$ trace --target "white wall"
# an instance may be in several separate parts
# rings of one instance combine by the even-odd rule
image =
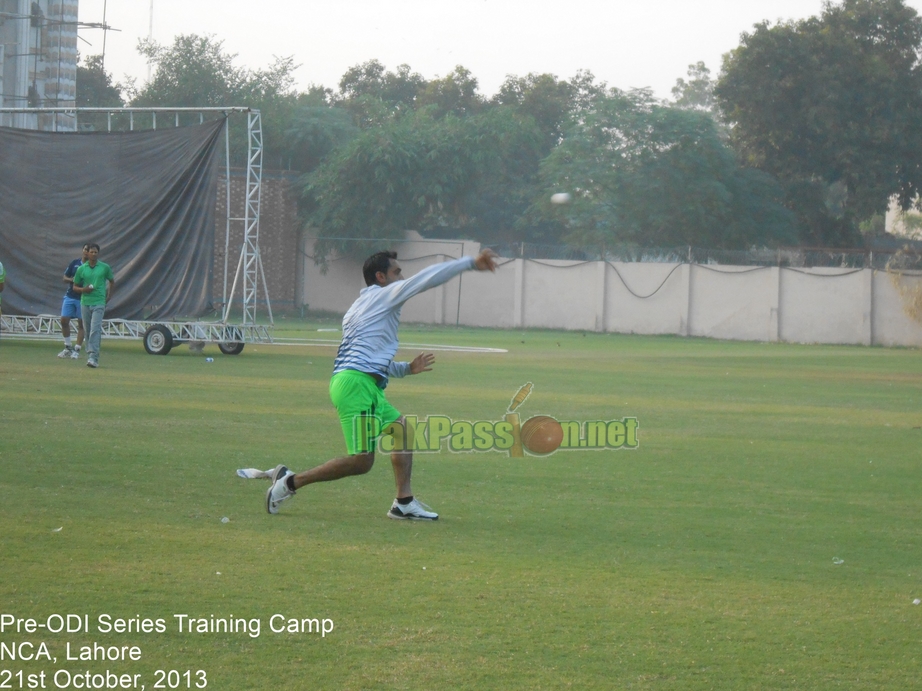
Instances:
[[[443,286],[409,300],[402,313],[403,321],[505,328],[552,328],[646,334],[673,334],[739,340],[907,346],[922,346],[922,326],[905,313],[900,295],[886,273],[869,269],[856,270],[823,268],[808,269],[670,264],[503,259],[495,275],[466,272]],[[364,286],[359,261],[333,260],[325,277],[307,257],[303,258],[303,302],[313,309],[344,313]],[[408,276],[433,263],[462,255],[461,243],[437,245],[424,241],[400,244],[400,263]],[[465,242],[464,253],[470,255],[480,250],[478,245]],[[922,285],[922,277],[903,279],[915,285]]]
[[[908,317],[904,309],[904,305],[888,274],[879,271],[874,273],[873,288],[873,304],[872,325],[873,343],[886,346],[905,345],[922,345],[922,325]],[[922,290],[922,276],[901,278],[904,286]]]
[[[808,269],[786,269],[781,272],[780,327],[780,339],[786,341],[808,343],[844,343],[871,344],[871,299],[870,283],[873,270],[856,270],[825,268]]]
[[[737,340],[778,341],[778,302],[779,298],[778,281],[779,269],[775,267],[749,267],[692,265],[690,269],[692,277],[689,323],[689,335]]]
[[[604,268],[605,282],[604,329],[599,330],[623,333],[661,334],[674,334],[687,335],[689,295],[688,266],[679,264],[602,262],[595,263]]]

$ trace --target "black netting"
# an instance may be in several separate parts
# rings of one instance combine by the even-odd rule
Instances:
[[[66,286],[62,281],[63,272],[87,241],[101,245],[100,260],[112,265],[117,286],[106,317],[120,318],[195,316],[210,311],[217,183],[216,157],[225,124],[225,118],[201,125],[147,131],[54,133],[0,127],[0,258],[7,272],[3,303],[5,314],[58,314]]]

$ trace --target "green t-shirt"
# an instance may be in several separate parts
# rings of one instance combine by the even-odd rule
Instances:
[[[87,261],[79,267],[74,276],[74,285],[81,287],[93,285],[94,289],[91,293],[81,293],[81,305],[106,305],[107,280],[115,281],[110,265],[103,262],[97,262],[96,267],[91,267]]]

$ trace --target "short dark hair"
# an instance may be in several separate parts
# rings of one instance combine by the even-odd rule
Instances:
[[[98,251],[100,251],[100,246],[96,243],[87,243],[86,247],[87,251],[91,250],[95,248]]]
[[[386,273],[390,267],[390,261],[397,259],[398,254],[394,251],[381,251],[372,255],[364,262],[363,269],[363,275],[367,286],[377,284],[376,275],[378,271]]]

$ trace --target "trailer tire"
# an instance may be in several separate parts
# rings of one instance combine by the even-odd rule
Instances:
[[[144,334],[143,340],[145,349],[148,354],[157,355],[167,355],[173,347],[174,343],[172,334],[169,328],[160,324],[156,324],[149,327]]]
[[[222,343],[217,344],[221,352],[226,355],[238,355],[243,351],[245,343],[241,342]]]

